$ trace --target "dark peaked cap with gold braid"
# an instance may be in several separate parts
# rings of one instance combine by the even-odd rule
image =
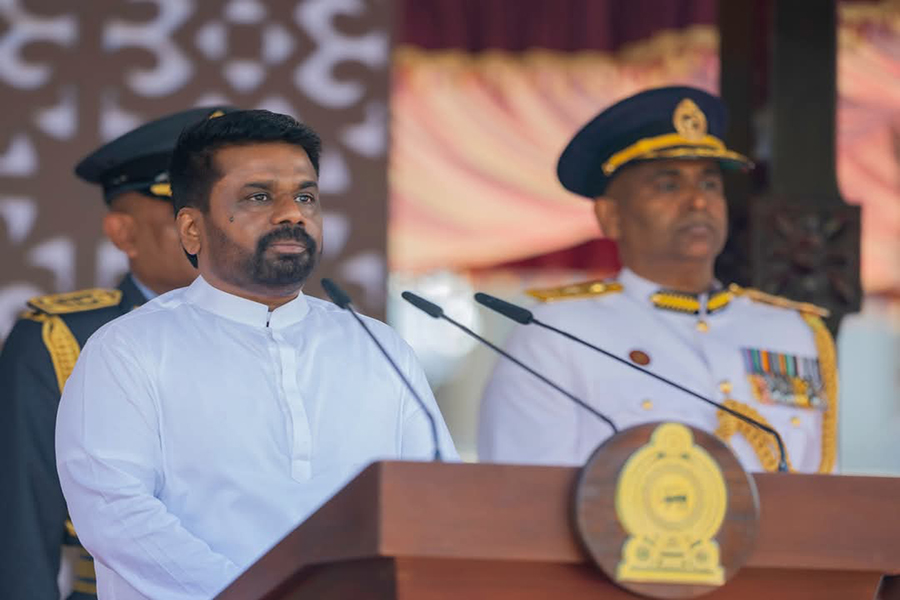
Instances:
[[[726,169],[750,169],[754,164],[743,155],[727,149],[722,139],[727,126],[727,109],[719,98],[701,90],[689,87],[667,87],[648,90],[627,98],[609,107],[584,126],[567,145],[559,160],[557,170],[559,180],[566,189],[577,194],[593,199],[603,194],[608,184],[619,170],[632,162],[676,158],[685,159],[708,158],[716,160]]]
[[[165,200],[171,200],[171,191],[168,175],[169,161],[179,136],[184,129],[206,119],[234,111],[234,106],[215,106],[190,109],[166,116],[143,125],[102,146],[80,161],[75,169],[75,174],[82,180],[103,186],[105,202],[109,203],[117,194],[127,191],[138,191],[147,195]]]

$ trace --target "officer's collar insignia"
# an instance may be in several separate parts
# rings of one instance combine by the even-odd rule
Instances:
[[[650,295],[650,301],[656,308],[689,314],[698,315],[702,312],[706,314],[713,314],[723,309],[730,304],[734,294],[729,290],[722,290],[711,293],[706,303],[705,312],[699,295],[692,294],[662,289]]]
[[[704,139],[707,134],[707,120],[705,115],[695,102],[688,98],[684,98],[677,106],[673,113],[673,124],[677,133],[690,142],[698,142]]]
[[[814,304],[794,301],[783,297],[766,293],[756,289],[748,288],[743,288],[735,284],[731,284],[728,289],[736,296],[744,296],[755,302],[767,304],[789,309],[795,310],[802,313],[814,315],[822,318],[826,318],[830,315],[830,311],[824,307],[820,307]]]
[[[743,348],[741,352],[751,391],[758,402],[771,405],[785,405],[801,408],[810,408],[825,410],[828,405],[825,395],[824,384],[819,362],[816,358],[804,357],[751,348]]]
[[[598,280],[549,288],[535,289],[527,290],[527,294],[537,299],[542,302],[549,302],[561,300],[568,300],[590,298],[621,292],[623,288],[622,284],[615,281],[609,281],[605,280],[599,281]]]
[[[32,308],[43,313],[52,315],[67,314],[88,311],[116,306],[121,302],[122,294],[121,290],[95,288],[93,289],[81,290],[73,292],[40,296],[31,299],[26,303]]]

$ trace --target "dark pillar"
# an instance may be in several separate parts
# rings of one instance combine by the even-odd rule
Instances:
[[[837,14],[835,1],[758,3],[748,0],[720,2],[720,22],[731,27],[722,29],[722,92],[728,104],[738,107],[737,118],[747,118],[745,105],[753,104],[754,90],[746,87],[764,53],[755,54],[754,42],[746,40],[747,32],[736,31],[740,12],[750,20],[763,5],[770,14],[768,38],[771,42],[767,73],[768,103],[763,112],[769,125],[750,135],[754,147],[770,148],[770,155],[761,157],[763,179],[758,193],[748,194],[746,241],[746,260],[734,262],[749,266],[749,283],[764,291],[825,306],[833,312],[828,324],[834,333],[844,315],[858,310],[862,296],[859,277],[860,207],[845,205],[836,183],[835,155]],[[746,143],[746,125],[737,125],[733,133],[736,143]],[[741,43],[753,58],[740,54]],[[741,219],[741,205],[738,201],[735,217]]]

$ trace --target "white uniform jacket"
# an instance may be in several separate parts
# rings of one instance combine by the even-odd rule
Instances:
[[[814,307],[735,287],[696,296],[668,292],[625,268],[615,280],[563,289],[560,300],[536,307],[535,318],[573,334],[690,389],[770,424],[783,436],[792,469],[803,472],[832,472],[835,467],[837,381],[833,342]],[[773,437],[682,392],[537,325],[517,326],[507,344],[507,351],[612,419],[620,429],[653,421],[679,421],[719,435],[728,442],[745,468],[752,471],[775,469],[778,455]],[[478,445],[481,461],[580,466],[611,432],[610,427],[510,362],[500,360],[482,398]]]

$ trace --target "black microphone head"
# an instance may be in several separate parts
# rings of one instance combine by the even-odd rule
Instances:
[[[321,281],[321,285],[328,296],[340,309],[347,309],[351,302],[349,295],[334,282],[330,279],[324,277]]]
[[[434,318],[440,318],[443,316],[443,312],[442,308],[435,304],[409,291],[404,291],[401,295],[402,298],[424,312]]]
[[[485,293],[478,292],[474,296],[475,300],[479,303],[521,324],[529,324],[533,322],[534,318],[532,312],[526,309]]]

